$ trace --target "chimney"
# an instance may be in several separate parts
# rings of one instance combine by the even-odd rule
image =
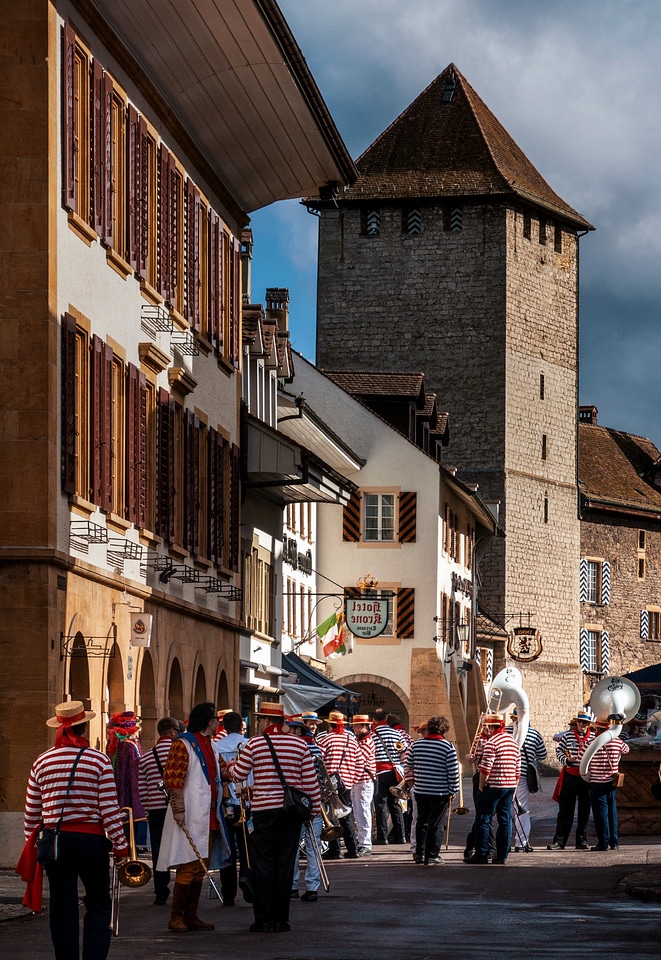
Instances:
[[[268,319],[276,321],[278,333],[288,332],[288,318],[289,288],[266,288],[266,314]]]
[[[597,420],[598,410],[596,406],[579,406],[579,423],[591,424],[592,425],[597,425]]]
[[[243,305],[251,304],[251,268],[253,241],[253,236],[251,228],[243,228],[241,232],[241,255],[242,277],[242,295]]]

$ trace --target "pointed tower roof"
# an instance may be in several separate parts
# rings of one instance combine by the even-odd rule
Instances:
[[[581,229],[593,229],[592,225],[555,193],[455,66],[451,63],[356,161],[360,178],[339,197],[340,201],[390,200],[480,196],[514,196],[543,209]]]

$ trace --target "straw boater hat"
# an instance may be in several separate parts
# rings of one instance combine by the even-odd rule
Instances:
[[[591,715],[584,711],[579,711],[573,719],[573,722],[579,722],[592,723],[593,719]]]
[[[285,716],[285,722],[290,726],[302,727],[302,728],[306,727],[305,721],[301,715],[296,715],[292,716]]]
[[[55,717],[50,718],[46,721],[46,725],[52,728],[57,728],[61,726],[73,726],[84,723],[91,719],[96,717],[96,713],[92,711],[85,711],[84,704],[80,701],[69,701],[57,705],[55,709],[56,713]]]
[[[319,722],[319,717],[317,713],[313,711],[309,711],[301,714],[301,720],[308,722]]]
[[[223,718],[226,714],[232,712],[232,708],[225,708],[217,711],[216,715],[219,720]]]
[[[326,722],[330,724],[345,723],[346,719],[345,715],[339,711],[335,710],[330,712],[327,718],[324,718]]]
[[[350,725],[366,725],[371,726],[372,722],[368,714],[355,714],[350,722]]]
[[[259,708],[255,713],[255,717],[267,717],[276,720],[280,719],[284,721],[285,717],[283,704],[275,702],[265,702],[260,704]]]
[[[486,725],[492,726],[493,725],[501,725],[504,721],[504,716],[499,713],[486,714],[482,722]]]

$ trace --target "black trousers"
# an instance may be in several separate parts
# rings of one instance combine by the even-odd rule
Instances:
[[[577,807],[576,832],[575,837],[577,845],[586,840],[586,833],[590,812],[590,803],[589,784],[579,775],[570,775],[565,772],[558,801],[559,805],[554,841],[566,847],[573,825],[575,808]]]
[[[388,811],[392,821],[393,843],[405,843],[405,833],[403,812],[398,799],[390,793],[389,787],[398,784],[397,776],[394,771],[388,771],[378,774],[374,801],[377,833],[376,844],[386,843],[388,839]]]
[[[350,790],[344,787],[338,791],[338,797],[343,804],[351,809],[351,814],[338,820],[339,824],[342,829],[342,834],[346,849],[347,854],[351,857],[355,857],[357,852],[356,841],[356,834]],[[339,839],[329,841],[329,853],[333,856],[339,856],[340,852],[340,844]]]
[[[244,829],[244,824],[239,822],[240,814],[240,805],[231,804],[225,807],[225,819],[230,843],[235,863],[220,870],[221,891],[224,902],[229,903],[235,900],[238,886],[236,864],[237,858],[239,863],[239,879],[251,880],[251,871],[248,867]]]
[[[252,815],[254,829],[250,837],[249,846],[252,867],[253,901],[254,918],[257,923],[287,923],[289,917],[290,895],[293,884],[295,861],[301,830],[301,822],[294,809],[278,809],[254,811]]]
[[[442,827],[449,800],[449,795],[435,795],[421,794],[416,791],[415,796],[417,807],[417,815],[415,835],[415,841],[416,855],[421,857],[426,861],[439,855],[442,844]]]
[[[94,834],[62,831],[60,837],[60,855],[58,860],[45,866],[50,888],[49,917],[50,932],[55,954],[55,960],[79,960],[79,925],[78,882],[79,878],[85,888],[82,960],[106,960],[111,942],[110,920],[111,916],[110,873],[110,860],[109,855],[112,845],[106,837]]]
[[[149,833],[151,842],[152,854],[153,872],[154,892],[157,897],[166,897],[169,891],[170,871],[157,871],[156,867],[159,855],[163,829],[167,807],[150,811],[149,810],[148,815]]]

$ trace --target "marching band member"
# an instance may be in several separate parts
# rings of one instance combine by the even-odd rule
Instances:
[[[514,833],[515,852],[533,852],[530,842],[531,822],[529,810],[530,798],[527,776],[529,764],[541,762],[547,758],[547,751],[540,733],[535,729],[529,726],[527,734],[521,750],[521,776],[515,794],[512,810]],[[518,718],[518,712],[516,708],[512,712],[512,721],[515,726]]]
[[[152,861],[155,866],[158,862],[163,828],[168,804],[168,800],[163,788],[164,769],[173,740],[179,736],[179,722],[168,716],[158,721],[157,730],[159,737],[154,747],[141,756],[138,765],[138,786],[141,803],[147,813],[152,853]],[[170,871],[153,870],[155,905],[165,905],[169,896]]]
[[[304,902],[316,902],[318,898],[318,892],[321,881],[321,877],[317,854],[321,847],[321,835],[324,824],[323,818],[320,812],[310,822],[309,829],[305,824],[301,828],[300,840],[297,849],[292,888],[290,898],[294,899],[299,898],[298,885],[300,873],[299,865],[300,855],[300,842],[304,843],[306,855],[305,881],[306,891],[299,897]],[[300,717],[287,717],[287,723],[293,734],[302,738],[310,750],[321,788],[323,779],[319,763],[322,759],[322,753],[321,749],[315,740],[309,725]],[[312,839],[310,835],[310,829],[314,831],[317,844],[317,852],[314,848]]]
[[[457,754],[453,745],[446,740],[444,735],[448,732],[450,725],[446,717],[436,714],[427,721],[425,735],[412,743],[405,762],[405,779],[415,790],[417,814],[416,820],[414,861],[426,865],[433,865],[443,862],[440,856],[441,842],[441,826],[450,801],[459,790],[459,771]]]
[[[374,802],[376,818],[376,845],[388,845],[388,812],[392,821],[393,843],[402,844],[406,842],[403,812],[399,800],[392,795],[389,788],[396,785],[401,781],[395,770],[395,764],[399,764],[406,747],[399,733],[386,722],[386,712],[378,707],[374,712],[373,736],[374,740],[377,778]]]
[[[371,722],[367,714],[355,714],[351,722],[361,755],[356,770],[356,780],[351,788],[351,802],[357,830],[357,852],[359,856],[367,856],[371,854],[372,846],[372,803],[376,773],[375,745],[371,732]]]
[[[629,745],[620,738],[617,737],[598,749],[590,761],[588,769],[589,781],[589,793],[597,839],[597,844],[591,847],[591,851],[605,851],[609,849],[618,849],[619,844],[616,796],[616,781],[620,759],[631,750]],[[596,721],[596,736],[608,729],[610,725],[608,721]]]
[[[327,720],[330,730],[319,743],[326,768],[335,786],[339,799],[351,812],[339,820],[346,849],[345,858],[354,859],[358,857],[353,812],[350,793],[362,764],[362,754],[355,737],[344,728],[346,717],[339,711],[331,711]],[[340,855],[340,845],[338,839],[329,841],[329,848],[323,859],[338,859]]]
[[[468,862],[475,852],[475,839],[477,835],[478,809],[478,803],[480,791],[479,782],[480,784],[479,764],[481,760],[484,746],[488,737],[487,729],[484,723],[484,715],[479,722],[477,731],[469,753],[466,757],[466,761],[475,767],[472,779],[472,792],[475,815],[473,823],[466,839],[466,845],[463,856],[464,861]],[[487,858],[491,860],[496,856],[496,844],[495,840],[496,832],[492,817],[489,834]]]
[[[36,758],[30,772],[25,806],[24,833],[34,851],[34,838],[42,821],[45,827],[54,828],[60,823],[59,857],[45,866],[50,888],[49,921],[51,937],[56,958],[79,957],[79,924],[78,883],[79,877],[85,890],[85,913],[83,931],[83,957],[106,960],[111,940],[111,903],[108,835],[118,867],[128,858],[128,846],[123,829],[112,765],[107,756],[90,747],[87,737],[88,721],[97,715],[86,709],[81,701],[70,701],[57,705],[55,717],[46,720],[47,726],[57,729],[55,745]]]
[[[492,817],[496,815],[498,825],[496,833],[496,856],[492,863],[505,864],[509,853],[511,838],[511,805],[520,776],[521,752],[517,743],[505,730],[504,717],[500,714],[487,714],[484,719],[484,726],[487,737],[479,764],[479,789],[475,843],[475,854],[464,862],[472,864],[488,864],[489,833]]]
[[[589,850],[586,833],[590,812],[590,799],[588,783],[580,776],[580,761],[587,747],[595,737],[591,727],[591,715],[585,712],[578,712],[572,722],[574,726],[563,735],[556,749],[556,755],[562,769],[553,795],[559,805],[555,833],[552,843],[547,845],[547,850],[564,850],[569,838],[574,818],[574,813],[577,805],[576,840],[576,849]]]
[[[227,734],[223,721],[225,716],[231,712],[231,708],[224,708],[217,711],[216,715],[217,717],[217,728],[215,734],[212,739],[216,742],[224,738]]]
[[[176,872],[169,924],[170,931],[183,932],[190,930],[210,931],[215,925],[203,921],[196,915],[206,868],[214,869],[227,865],[230,855],[229,846],[219,798],[219,770],[211,739],[216,731],[217,719],[214,705],[208,701],[195,706],[190,713],[187,732],[173,741],[164,770],[164,785],[170,796],[170,806],[166,815],[157,870],[163,871],[176,866]],[[201,859],[192,847],[194,842]],[[191,838],[186,837],[185,827]]]
[[[250,738],[237,760],[228,762],[227,771],[233,781],[242,781],[253,775],[252,800],[253,832],[251,836],[250,853],[253,872],[253,908],[255,919],[250,932],[285,932],[290,930],[289,919],[290,895],[301,825],[294,808],[284,808],[284,790],[266,738],[275,750],[286,784],[303,790],[312,799],[312,816],[320,811],[320,796],[319,783],[310,751],[302,739],[283,732],[284,708],[281,703],[263,703],[256,714],[257,735]]]
[[[247,795],[243,803],[243,818],[242,814],[242,798],[237,794],[237,790],[248,792],[248,787],[237,787],[230,780],[223,780],[223,807],[233,862],[220,870],[221,891],[224,906],[229,907],[234,905],[237,889],[236,861],[239,861],[239,872],[238,885],[246,902],[252,903],[252,888],[251,871],[249,865],[249,850],[246,843],[247,829],[245,818],[250,816],[245,811],[249,806]],[[221,767],[239,756],[242,748],[249,741],[242,735],[243,719],[238,712],[228,710],[223,712],[222,724],[225,736],[214,738],[213,748],[219,759]]]

